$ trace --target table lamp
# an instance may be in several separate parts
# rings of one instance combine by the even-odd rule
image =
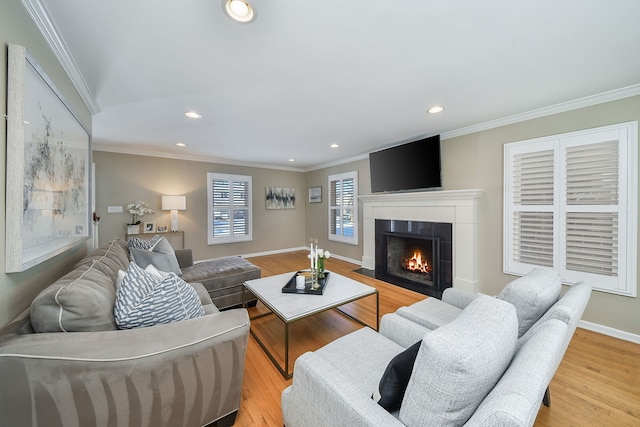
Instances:
[[[186,196],[176,196],[169,195],[165,196],[162,196],[162,210],[171,210],[171,231],[173,232],[178,231],[178,210],[186,210]]]

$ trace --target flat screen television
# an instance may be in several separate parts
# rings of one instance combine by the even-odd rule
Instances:
[[[370,153],[369,160],[372,193],[385,192],[391,192],[412,191],[441,188],[440,135],[431,137]]]

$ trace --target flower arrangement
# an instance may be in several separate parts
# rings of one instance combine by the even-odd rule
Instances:
[[[316,244],[314,250],[314,246],[312,243],[310,247],[310,252],[308,257],[311,261],[311,270],[317,272],[319,278],[323,278],[324,274],[325,260],[330,258],[331,254],[328,250],[319,249]]]
[[[130,214],[132,214],[132,221],[129,225],[138,225],[142,222],[138,218],[146,214],[152,214],[155,212],[149,208],[148,204],[143,201],[139,200],[135,202],[127,205],[127,209]]]

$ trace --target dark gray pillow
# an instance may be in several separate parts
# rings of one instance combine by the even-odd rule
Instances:
[[[134,261],[137,265],[144,269],[151,264],[159,270],[165,272],[172,272],[178,275],[182,275],[177,258],[173,249],[168,241],[163,236],[151,250],[146,250],[134,248],[129,248]]]
[[[413,368],[422,341],[419,341],[394,357],[388,365],[380,381],[377,392],[374,392],[373,398],[377,403],[388,411],[392,412],[400,408]]]

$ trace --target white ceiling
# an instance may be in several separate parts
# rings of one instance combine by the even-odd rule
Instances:
[[[267,165],[274,167],[305,169],[363,155],[371,151],[421,137],[444,133],[617,89],[640,86],[640,2],[636,0],[448,0],[303,0],[252,0],[258,18],[250,24],[235,23],[223,13],[222,0],[81,0],[22,0],[51,23],[48,29],[61,39],[62,55],[68,54],[84,81],[76,83],[93,110],[93,142],[97,147]],[[439,104],[447,108],[443,113],[428,116],[426,109]],[[204,115],[200,120],[188,119],[182,114],[189,109]],[[175,147],[176,142],[186,142],[187,148]],[[333,143],[341,144],[336,150],[328,146]]]

